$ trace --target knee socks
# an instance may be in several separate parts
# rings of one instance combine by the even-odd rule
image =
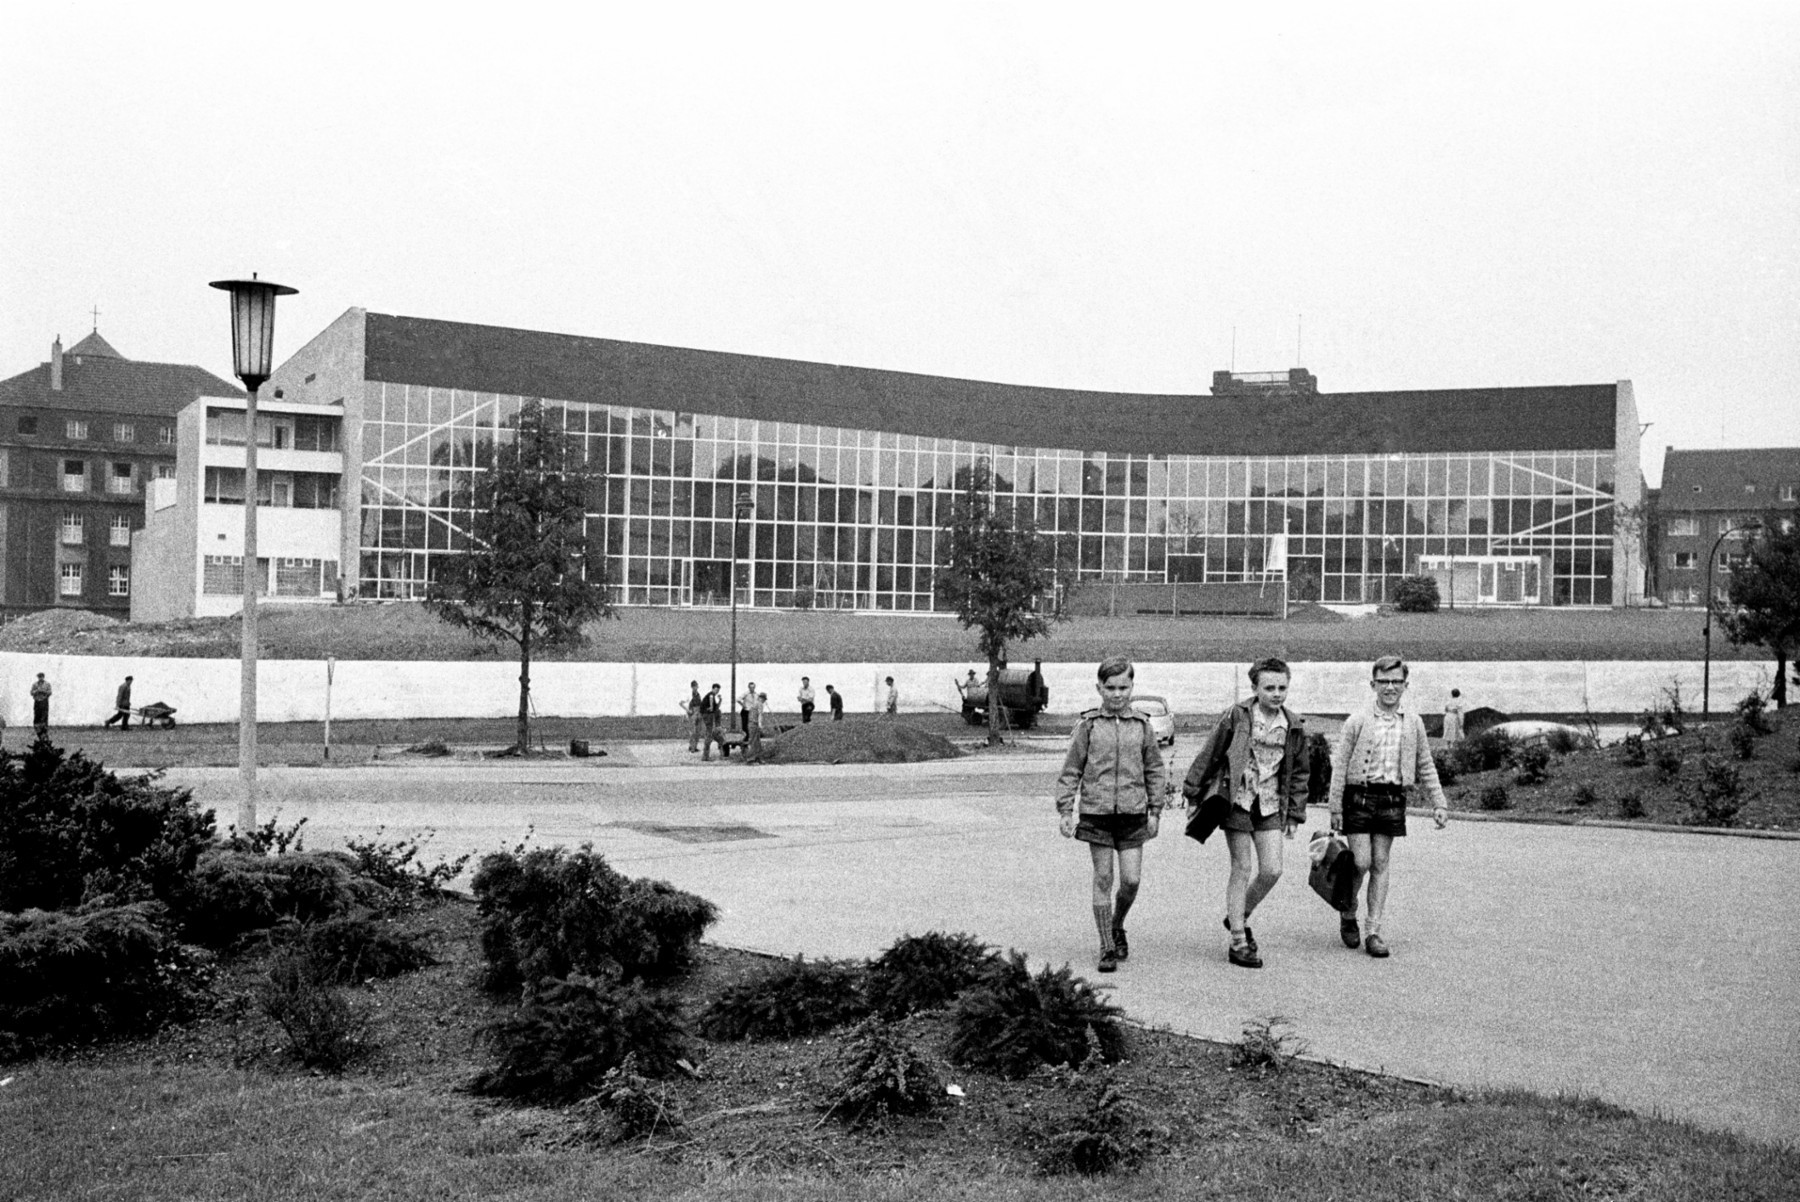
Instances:
[[[1138,885],[1121,883],[1114,900],[1113,913],[1113,925],[1115,929],[1124,927],[1126,917],[1133,905],[1138,891]]]
[[[1109,903],[1095,903],[1093,907],[1094,916],[1103,951],[1114,947],[1112,932],[1114,927],[1113,914],[1113,906]]]

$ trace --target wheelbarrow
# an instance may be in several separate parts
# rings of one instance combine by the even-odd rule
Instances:
[[[159,701],[139,707],[134,711],[144,726],[164,729],[173,728],[176,724],[174,717],[177,709]]]

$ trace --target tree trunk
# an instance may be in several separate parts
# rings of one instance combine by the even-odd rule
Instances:
[[[527,605],[521,631],[520,646],[519,702],[517,715],[516,750],[523,756],[529,748],[529,706],[530,682],[531,626],[531,608]]]
[[[1001,695],[998,678],[999,668],[999,659],[995,656],[990,656],[988,668],[987,688],[988,706],[988,732],[987,745],[992,746],[998,745],[1003,741],[1000,731]]]
[[[1772,688],[1771,699],[1776,709],[1785,708],[1787,697],[1787,676],[1789,660],[1785,648],[1777,648],[1777,671]]]

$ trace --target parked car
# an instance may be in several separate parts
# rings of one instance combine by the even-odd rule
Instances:
[[[1157,695],[1135,694],[1132,699],[1132,705],[1148,717],[1159,746],[1172,745],[1175,738],[1175,717],[1166,699]]]
[[[1594,739],[1585,729],[1568,724],[1545,720],[1509,720],[1487,727],[1485,732],[1498,732],[1518,745],[1544,744],[1560,741],[1576,747],[1590,748],[1595,745]]]

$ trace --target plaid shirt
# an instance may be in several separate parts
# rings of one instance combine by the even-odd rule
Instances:
[[[1235,808],[1266,816],[1281,812],[1283,801],[1278,775],[1286,748],[1288,725],[1285,708],[1272,719],[1265,717],[1259,705],[1251,708],[1251,756],[1234,785],[1232,799]]]
[[[1401,759],[1401,742],[1402,716],[1399,711],[1388,712],[1376,707],[1372,712],[1368,735],[1363,747],[1363,780],[1369,783],[1402,784]]]

